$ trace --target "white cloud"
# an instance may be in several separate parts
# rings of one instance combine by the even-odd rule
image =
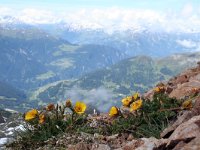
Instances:
[[[114,99],[114,93],[110,90],[103,87],[100,87],[96,89],[89,90],[85,90],[79,87],[73,86],[70,90],[66,90],[65,95],[64,93],[64,98],[66,98],[66,97],[73,100],[75,103],[75,101],[79,101],[84,99],[84,103],[85,102],[88,104],[92,104],[92,105],[97,107],[98,105],[98,110],[100,110],[102,112],[107,112],[111,106],[112,106],[114,101],[111,100]],[[63,99],[63,97],[60,98]],[[100,107],[103,106],[105,107]]]
[[[51,11],[42,10],[38,10],[30,8],[28,8],[23,10],[22,10],[19,15],[19,19],[24,22],[32,24],[39,24],[54,23],[58,21],[54,13],[50,12]]]
[[[190,3],[186,3],[188,4],[185,4],[182,10],[182,15],[185,17],[191,16],[192,13],[194,9],[193,10],[193,5]]]
[[[176,31],[193,32],[200,31],[200,15],[195,15],[191,13],[191,7],[189,11],[189,5],[188,7],[187,5],[188,9],[186,12],[186,7],[185,10],[185,14],[170,13],[170,14],[158,12],[158,11],[151,10],[135,9],[123,9],[115,7],[114,8],[104,9],[97,9],[85,10],[87,9],[80,10],[71,14],[67,12],[64,18],[66,22],[69,22],[73,24],[77,24],[83,26],[81,27],[98,28],[104,28],[110,31],[111,30],[119,29],[122,30],[130,29],[141,30],[145,28],[148,28],[152,30],[162,30],[170,32]],[[186,18],[185,17],[186,13],[187,11],[187,16],[190,14],[190,17]]]
[[[184,40],[186,39],[182,40],[177,40],[176,42],[180,45],[186,48],[193,48],[197,47],[197,43],[190,40]]]
[[[81,24],[83,28],[84,27],[90,26],[94,28],[105,28],[110,30],[111,29],[118,29],[137,28],[141,28],[142,24],[147,24],[151,25],[155,23],[156,22],[162,22],[164,18],[163,19],[163,15],[151,10],[142,10],[136,9],[132,10],[122,9],[115,7],[108,9],[91,9],[89,10],[83,9],[73,13],[65,13],[64,18],[66,22],[69,22],[73,24]]]
[[[7,7],[1,7],[0,5],[0,15],[3,16],[9,15],[13,15],[13,10]]]
[[[85,28],[100,29],[104,29],[108,32],[112,32],[114,30],[119,30],[134,29],[134,31],[140,31],[146,28],[157,31],[160,30],[170,32],[176,31],[192,32],[196,32],[200,31],[200,14],[195,14],[192,4],[187,4],[182,9],[181,13],[165,12],[167,13],[152,10],[144,9],[123,9],[118,7],[114,7],[105,9],[85,9],[73,10],[62,12],[52,12],[48,10],[40,10],[29,8],[19,11],[16,13],[12,13],[15,11],[8,8],[4,8],[0,7],[0,16],[8,14],[12,15],[22,21],[27,23],[36,24],[40,24],[59,23],[60,21],[65,22],[69,25],[73,26],[74,29]]]

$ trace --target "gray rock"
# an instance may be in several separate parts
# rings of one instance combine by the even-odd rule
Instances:
[[[2,131],[0,131],[0,138],[2,138],[6,136],[4,132]]]
[[[2,115],[0,113],[0,123],[5,123],[5,121]]]
[[[181,147],[179,147],[181,148],[176,150],[200,150],[200,138],[195,138],[195,139]]]
[[[15,127],[19,125],[18,122],[11,122],[7,124],[8,129],[9,128],[12,127]]]
[[[177,120],[171,125],[169,127],[165,129],[164,130],[161,134],[161,136],[160,134],[161,138],[168,138],[175,129],[181,124],[187,121],[191,118],[193,117],[193,113],[190,111],[186,111],[180,116],[179,116]]]
[[[155,148],[160,146],[161,145],[166,144],[168,140],[166,139],[157,139],[153,137],[149,137],[151,138],[143,138],[135,140],[131,140],[133,141],[127,143],[126,145],[121,148],[115,150],[153,150]]]
[[[188,82],[178,85],[178,87],[172,91],[169,95],[170,97],[174,97],[178,99],[180,99],[186,96],[188,96],[192,94],[192,90],[190,89],[194,88],[198,88],[196,89],[200,88],[200,81],[195,80],[191,80],[193,81]]]
[[[173,141],[183,139],[196,138],[200,138],[200,114],[199,116],[195,116],[191,118],[191,119],[187,121],[182,124],[179,125],[169,138],[169,141],[167,145],[169,145],[171,141]]]
[[[111,149],[108,145],[102,144],[93,144],[92,146],[92,150],[111,150]]]
[[[198,96],[195,101],[194,105],[192,109],[192,113],[195,115],[200,115],[200,96]]]

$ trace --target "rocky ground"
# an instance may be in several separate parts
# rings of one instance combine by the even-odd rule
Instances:
[[[142,150],[171,150],[169,149],[178,150],[200,150],[200,64],[199,62],[197,68],[192,68],[184,72],[173,78],[167,82],[162,84],[165,88],[167,93],[171,97],[175,97],[178,99],[183,99],[191,95],[197,94],[192,100],[193,102],[193,108],[190,110],[181,111],[177,119],[167,128],[161,133],[161,139],[157,139],[153,137],[149,138],[145,138],[135,139],[131,135],[125,134],[120,134],[109,136],[96,135],[96,140],[95,135],[89,136],[93,142],[89,143],[83,140],[74,145],[68,145],[68,150],[86,150],[90,149],[97,150],[109,150],[113,149],[120,150],[135,150],[133,149]],[[149,90],[144,96],[147,98],[151,98],[154,92],[153,90]],[[61,139],[57,141],[54,148],[56,149],[56,145],[61,142],[65,143],[66,139]],[[45,145],[44,147],[39,149],[48,149]]]
[[[57,137],[53,137],[44,143],[38,148],[33,148],[31,149],[45,150],[52,149],[57,150],[61,149],[78,150],[109,150],[113,149],[118,150],[169,150],[200,150],[200,64],[199,62],[197,68],[192,68],[182,73],[165,83],[159,83],[166,89],[166,93],[171,97],[175,97],[178,99],[184,99],[192,95],[194,95],[192,99],[193,106],[190,110],[186,110],[180,111],[179,115],[175,121],[171,122],[170,126],[163,131],[160,136],[162,138],[158,139],[153,137],[136,139],[130,134],[116,134],[111,136],[107,136],[96,134],[78,133],[80,134],[63,134]],[[92,116],[94,120],[97,119],[108,119],[108,116],[101,114],[103,115],[97,116]],[[153,96],[154,91],[151,90],[144,94],[144,97],[149,98]],[[3,131],[9,131],[2,134],[9,134],[10,127],[8,123],[7,125],[3,127],[7,129]],[[6,148],[8,149],[14,149],[13,148]],[[21,149],[25,149],[23,146]],[[0,135],[1,136],[1,131]]]
[[[0,113],[0,150],[3,149],[5,149],[4,144],[6,144],[11,143],[14,139],[16,135],[16,131],[23,130],[23,124],[22,126],[23,122],[22,119],[18,113],[18,112],[11,110],[2,110],[1,108]]]

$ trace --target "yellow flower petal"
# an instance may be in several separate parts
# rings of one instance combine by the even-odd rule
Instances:
[[[113,106],[113,108],[112,106],[109,112],[109,116],[114,117],[112,116],[117,116],[119,113],[119,109],[117,107]]]
[[[33,119],[37,117],[38,115],[38,111],[35,109],[33,109],[31,110],[27,112],[26,112],[25,116],[25,120],[28,121]]]
[[[81,102],[78,101],[78,103],[77,101],[74,107],[75,112],[78,114],[83,114],[85,111],[87,107],[85,103]]]
[[[130,105],[130,111],[134,111],[140,108],[141,108],[142,104],[142,100],[141,99],[134,102]]]
[[[165,91],[165,87],[163,86],[159,86],[154,88],[154,92],[158,93],[163,92]]]
[[[185,108],[192,108],[192,100],[190,99],[188,100],[186,100],[186,101],[182,103],[182,107]]]
[[[44,114],[40,114],[39,117],[39,123],[42,124],[45,122],[45,115]]]
[[[134,100],[137,100],[140,96],[140,95],[137,91],[133,96]]]
[[[129,96],[129,97],[124,98],[121,100],[123,105],[124,106],[128,107],[130,104],[132,100],[132,97]]]

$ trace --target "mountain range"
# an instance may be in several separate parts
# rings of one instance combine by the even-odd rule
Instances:
[[[82,25],[76,24],[72,24],[63,20],[55,22],[43,23],[33,23],[27,22],[22,19],[16,17],[10,16],[0,16],[0,21],[1,25],[5,27],[18,28],[24,28],[33,27],[44,31],[53,36],[56,36],[60,38],[68,41],[71,43],[81,45],[88,44],[103,45],[111,47],[117,49],[122,53],[128,54],[128,57],[140,55],[148,55],[153,57],[155,56],[159,57],[169,55],[176,53],[194,51],[199,51],[200,47],[200,43],[199,38],[200,38],[200,34],[198,30],[194,30],[188,31],[190,27],[187,27],[188,30],[182,30],[182,29],[171,32],[166,29],[160,30],[159,27],[150,28],[150,27],[142,25],[137,28],[131,27],[122,29],[120,28],[115,28],[114,24],[111,31],[107,31],[107,28],[94,28],[90,26],[82,27]],[[182,25],[183,29],[186,26]]]
[[[193,65],[200,57],[198,50],[200,46],[199,41],[200,33],[196,32],[191,32],[187,33],[181,32],[172,33],[151,31],[146,29],[137,31],[133,29],[123,30],[116,30],[110,33],[100,29],[94,29],[80,28],[76,30],[72,26],[68,26],[64,23],[54,24],[28,24],[20,21],[12,17],[7,16],[0,21],[0,44],[1,48],[0,59],[0,80],[2,84],[3,91],[7,91],[19,93],[20,97],[15,95],[14,97],[18,104],[24,104],[24,108],[32,106],[38,106],[46,103],[53,102],[67,98],[80,99],[86,99],[88,103],[93,103],[97,107],[102,103],[109,104],[117,102],[113,99],[118,99],[135,91],[144,92],[161,80],[165,80],[177,74],[181,71]],[[8,103],[6,99],[2,93],[1,107],[5,107],[13,108]],[[171,55],[175,53],[184,53],[191,52],[188,54],[181,54]],[[93,99],[101,99],[98,103]],[[107,103],[109,98],[112,103]]]
[[[15,88],[7,83],[6,83],[2,81],[0,81],[0,108],[11,108],[15,110],[21,110],[21,108],[25,108],[25,107],[24,103],[25,104],[27,103],[27,99],[26,94],[22,91]]]
[[[126,30],[116,30],[110,33],[105,31],[104,29],[82,29],[74,30],[72,26],[64,24],[60,24],[58,25],[39,25],[36,27],[40,28],[53,35],[56,35],[64,39],[66,39],[70,42],[76,44],[97,44],[101,45],[110,46],[118,50],[122,53],[124,53],[130,57],[140,55],[147,55],[153,57],[163,57],[168,56],[175,53],[179,53],[199,51],[200,49],[200,42],[199,40],[200,36],[199,32],[175,32],[157,31],[153,31],[149,29],[136,30],[131,28]]]
[[[50,35],[36,28],[32,27],[16,29],[12,29],[11,27],[0,27],[0,40],[1,50],[0,59],[1,57],[0,66],[0,73],[1,71],[0,79],[5,81],[18,88],[25,90],[30,89],[44,85],[44,84],[63,79],[76,78],[85,73],[114,64],[125,57],[125,56],[115,49],[111,47],[100,45],[91,44],[83,45],[77,45],[71,44],[67,41]]]
[[[112,105],[118,105],[120,99],[135,92],[143,93],[151,88],[161,81],[164,81],[176,75],[187,68],[194,66],[200,57],[200,53],[190,53],[186,54],[177,54],[167,57],[160,59],[154,59],[150,57],[146,56],[138,56],[130,58],[123,60],[116,64],[109,67],[92,72],[87,74],[76,80],[65,80],[49,84],[39,88],[30,94],[30,101],[37,101],[38,105],[51,103],[55,103],[57,101],[62,101],[68,98],[75,100],[84,100],[88,103],[90,103],[102,111],[106,111]],[[103,108],[99,107],[103,104],[104,106]]]

